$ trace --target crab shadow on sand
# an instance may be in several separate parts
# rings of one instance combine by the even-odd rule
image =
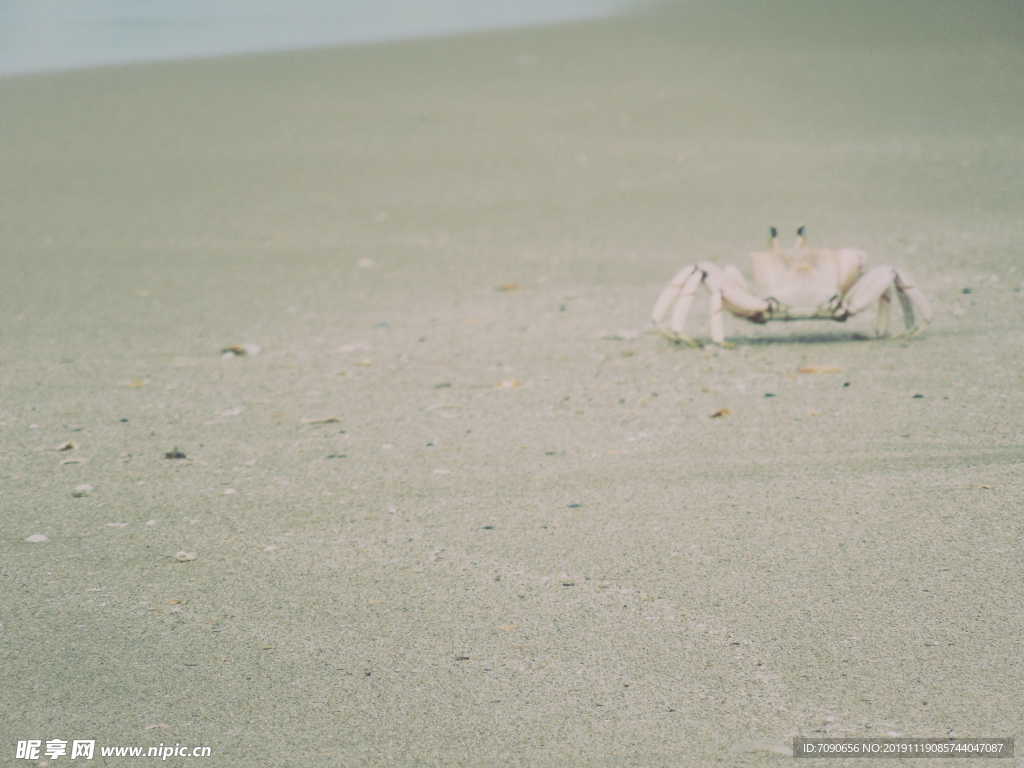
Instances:
[[[861,343],[872,342],[876,343],[895,342],[907,342],[905,337],[876,338],[866,334],[854,332],[814,332],[808,331],[791,334],[749,336],[737,336],[727,339],[728,343],[735,347],[757,347],[796,344],[809,344],[820,345],[857,342]]]
[[[951,328],[938,328],[932,325],[921,334],[909,339],[905,333],[879,338],[869,332],[859,331],[824,331],[802,330],[792,333],[767,334],[751,336],[739,334],[730,337],[725,341],[733,347],[766,347],[778,345],[800,344],[823,345],[827,344],[870,343],[882,345],[895,343],[901,345],[922,343],[930,338],[947,338],[970,335],[971,331],[967,329]],[[687,346],[683,341],[677,342],[673,341],[674,345]],[[702,340],[703,344],[712,347],[713,343]]]

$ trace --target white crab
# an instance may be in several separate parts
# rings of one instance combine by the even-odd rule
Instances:
[[[895,293],[901,304],[908,339],[923,330],[932,316],[927,301],[904,270],[890,266],[878,266],[864,273],[867,256],[864,252],[850,248],[834,250],[805,248],[804,227],[797,229],[797,243],[794,249],[779,248],[777,230],[772,226],[769,251],[750,253],[756,291],[752,291],[740,271],[732,265],[723,268],[706,261],[680,270],[657,300],[652,315],[653,323],[669,338],[696,346],[701,344],[683,334],[686,318],[699,285],[703,283],[710,293],[710,329],[712,341],[724,344],[723,308],[738,317],[760,324],[773,320],[829,319],[842,322],[878,301],[876,336],[887,335],[890,305]],[[671,317],[668,329],[661,324],[671,308]],[[915,307],[923,318],[915,325]]]

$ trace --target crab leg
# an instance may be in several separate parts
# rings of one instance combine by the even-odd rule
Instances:
[[[697,344],[686,337],[683,333],[685,322],[699,286],[705,279],[705,274],[696,267],[693,274],[688,279],[676,302],[672,312],[670,327],[675,335],[683,339],[692,345]]]
[[[671,307],[672,311],[670,325],[673,339],[682,341],[694,347],[700,347],[699,343],[683,334],[686,319],[698,287],[705,277],[704,272],[697,266],[689,266],[679,271],[669,285],[658,298],[652,313],[652,320],[662,333],[667,335],[660,324]]]
[[[843,298],[842,304],[850,315],[858,314],[877,300],[879,304],[879,316],[876,327],[880,334],[888,327],[888,305],[891,300],[891,290],[894,286],[903,311],[905,326],[911,337],[921,331],[930,319],[932,314],[926,300],[904,271],[885,265],[870,270],[853,285]],[[914,325],[914,307],[919,310],[923,318],[922,324]],[[887,293],[890,300],[884,299]]]
[[[895,268],[895,283],[903,311],[905,323],[909,339],[921,332],[932,318],[932,312],[925,297],[915,285],[909,276],[903,269]],[[918,309],[923,319],[916,326],[914,322],[914,306]]]
[[[883,292],[879,298],[876,319],[876,337],[880,338],[886,336],[888,331],[890,316],[890,310],[892,298],[892,291],[887,289]]]
[[[742,318],[761,323],[768,319],[772,306],[770,301],[761,299],[752,293],[739,270],[731,266],[722,268],[708,261],[681,269],[659,297],[652,312],[652,319],[656,326],[669,337],[697,347],[701,344],[684,335],[685,322],[699,286],[702,282],[710,293],[710,330],[713,341],[720,344],[725,343],[723,310]],[[661,324],[671,308],[670,333],[664,331]]]
[[[713,341],[718,344],[723,344],[725,337],[724,332],[723,309],[723,298],[720,290],[712,290],[710,298],[710,332]]]
[[[688,289],[692,301],[692,295],[696,292],[696,288],[703,276],[696,267],[691,265],[681,269],[658,297],[652,313],[652,321],[656,324],[660,324],[669,309]],[[695,276],[696,272],[696,283],[690,279]],[[691,288],[690,283],[693,283]]]

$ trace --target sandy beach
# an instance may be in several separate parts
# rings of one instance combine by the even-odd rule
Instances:
[[[1024,492],[1024,93],[1021,6],[1003,1],[656,3],[619,18],[421,41],[10,77],[0,83],[0,763],[13,765],[16,741],[96,739],[95,766],[149,765],[155,758],[100,757],[99,746],[208,745],[213,758],[168,758],[166,766],[775,766],[794,736],[1023,737]],[[852,246],[909,271],[931,302],[936,317],[917,339],[869,340],[873,310],[846,322],[754,325],[726,318],[727,348],[689,349],[650,332],[651,305],[676,270],[701,259],[748,268],[774,224],[787,240],[802,223],[813,246]],[[708,338],[708,299],[702,294],[690,315],[693,334]]]

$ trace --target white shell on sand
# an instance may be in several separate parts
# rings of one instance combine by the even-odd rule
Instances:
[[[175,559],[179,562],[186,562],[190,561],[195,560],[197,556],[196,553],[192,553],[184,551],[180,551],[175,554]]]
[[[339,347],[337,351],[340,353],[345,354],[357,351],[367,351],[371,350],[371,344],[364,342],[353,342],[355,343],[346,344]]]
[[[49,537],[44,534],[35,534],[27,537],[24,541],[31,543],[44,543],[50,541]]]

